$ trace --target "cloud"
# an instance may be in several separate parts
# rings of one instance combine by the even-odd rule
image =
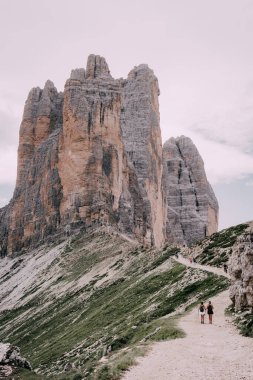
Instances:
[[[1,183],[0,186],[0,207],[7,205],[13,194],[14,188],[15,183]]]
[[[5,147],[5,149],[9,146],[17,146],[18,138],[18,122],[17,117],[10,114],[0,109],[0,131],[1,135],[0,144],[0,149]]]
[[[14,92],[8,91],[0,95],[0,169],[0,207],[6,206],[11,197],[14,189],[16,178],[17,162],[18,134],[21,115],[21,107],[18,101],[18,97]]]
[[[253,180],[250,180],[246,182],[246,186],[253,187]]]
[[[249,176],[253,174],[253,155],[242,151],[238,147],[232,146],[227,145],[221,142],[209,140],[198,134],[193,134],[192,138],[200,153],[205,163],[205,166],[208,179],[212,184],[217,183],[228,183],[236,180],[245,179]]]
[[[209,114],[206,119],[199,120],[189,126],[189,130],[198,133],[208,140],[224,144],[228,146],[234,147],[246,153],[253,153],[253,82],[249,81],[246,85],[237,90],[238,94],[224,109],[218,110],[212,115]]]
[[[230,145],[227,141],[209,136],[208,131],[204,133],[196,128],[195,129],[184,127],[179,127],[175,128],[174,133],[169,133],[171,128],[167,128],[163,125],[162,131],[166,131],[166,135],[164,133],[164,141],[171,136],[178,137],[176,136],[184,135],[190,137],[197,148],[204,161],[207,178],[211,184],[226,184],[234,181],[243,179],[247,180],[248,176],[253,175],[253,154],[243,150],[240,143],[236,146]]]
[[[183,134],[191,138],[197,147],[204,160],[207,176],[209,180],[212,184],[223,183],[231,183],[235,181],[243,179],[247,182],[248,176],[253,175],[253,82],[249,81],[245,86],[241,86],[237,88],[237,94],[227,92],[230,102],[222,105],[222,99],[220,99],[220,106],[212,111],[211,102],[205,113],[193,114],[188,113],[189,119],[187,124],[187,117],[180,124],[176,125],[172,128],[162,128],[167,136],[172,132],[175,136]]]
[[[19,128],[21,120],[22,114],[22,108],[19,95],[12,91],[5,91],[0,94],[0,153],[0,157],[1,165],[3,164],[6,165],[4,159],[8,154],[8,159],[12,161],[16,159],[16,154],[15,152],[14,157],[11,158],[7,151],[13,152],[17,150],[18,144],[19,132]],[[1,166],[1,172],[3,170]]]
[[[221,144],[234,147],[247,153],[253,152],[253,104],[251,109],[246,109],[236,112],[231,113],[229,116],[224,115],[218,118],[214,118],[208,121],[201,121],[190,126],[189,129],[190,130],[197,133],[201,135],[206,139],[210,141],[221,143]]]
[[[2,186],[2,184],[11,184],[15,183],[16,178],[17,154],[16,150],[16,146],[10,147],[6,148],[0,148],[0,186]]]

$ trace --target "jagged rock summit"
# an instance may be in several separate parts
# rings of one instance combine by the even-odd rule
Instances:
[[[159,89],[157,78],[147,65],[142,64],[130,71],[127,79],[113,79],[104,58],[96,55],[89,55],[87,67],[73,70],[70,77],[66,82],[64,92],[58,92],[51,81],[46,82],[44,89],[35,88],[30,91],[26,102],[21,126],[18,153],[18,165],[16,186],[13,197],[9,204],[0,210],[0,234],[2,255],[10,254],[40,243],[50,236],[61,236],[77,228],[89,229],[101,226],[110,226],[125,234],[129,234],[139,240],[142,244],[160,246],[167,240],[182,244],[188,244],[217,229],[217,203],[207,182],[202,161],[194,149],[181,141],[170,151],[167,142],[162,150],[158,103]],[[182,143],[185,147],[184,158],[181,157],[176,147]],[[174,172],[182,170],[183,177],[176,182]],[[187,184],[188,168],[193,180],[191,185]],[[169,163],[174,153],[175,168]],[[177,140],[170,140],[170,145]]]

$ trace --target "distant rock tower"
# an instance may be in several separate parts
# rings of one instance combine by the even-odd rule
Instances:
[[[176,243],[189,245],[217,231],[218,227],[218,203],[213,191],[206,177],[203,161],[197,149],[189,137],[182,136],[177,138],[171,138],[163,145],[163,155],[165,171],[167,204],[167,212],[166,235],[168,241]]]

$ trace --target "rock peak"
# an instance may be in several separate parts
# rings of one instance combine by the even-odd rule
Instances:
[[[83,68],[76,68],[78,69],[73,69],[71,72],[71,74],[70,79],[72,80],[76,80],[82,82],[84,82],[85,78],[85,69]]]
[[[149,75],[154,77],[155,76],[153,70],[146,64],[141,64],[137,66],[136,66],[130,71],[128,75],[128,79],[136,79],[138,77],[142,77],[148,75],[149,77]]]
[[[218,203],[211,187],[207,180],[203,161],[196,147],[190,138],[185,136],[181,136],[176,138],[172,137],[166,141],[163,147],[163,157],[166,170],[167,214],[167,239],[171,242],[175,242],[179,244],[185,244],[189,245],[204,238],[212,233],[217,231],[218,223]]]
[[[44,89],[56,89],[54,84],[51,80],[47,80],[45,83]]]
[[[104,57],[102,57],[98,55],[91,54],[88,58],[85,78],[88,79],[93,79],[97,78],[104,79],[112,79],[108,65]]]

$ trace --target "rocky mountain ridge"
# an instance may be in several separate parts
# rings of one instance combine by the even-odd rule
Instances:
[[[21,126],[18,153],[18,165],[16,187],[10,204],[0,210],[0,222],[1,256],[7,255],[29,249],[35,245],[39,245],[50,237],[61,238],[80,228],[84,230],[110,225],[120,232],[135,238],[143,245],[160,247],[167,241],[179,244],[190,244],[217,230],[218,203],[207,181],[202,160],[191,140],[183,137],[167,142],[162,149],[159,115],[159,88],[157,79],[151,69],[146,65],[139,65],[130,72],[127,79],[113,79],[105,59],[99,56],[89,55],[86,69],[74,69],[65,85],[64,93],[58,92],[51,81],[47,81],[43,90],[35,88],[30,91],[26,102]]]

